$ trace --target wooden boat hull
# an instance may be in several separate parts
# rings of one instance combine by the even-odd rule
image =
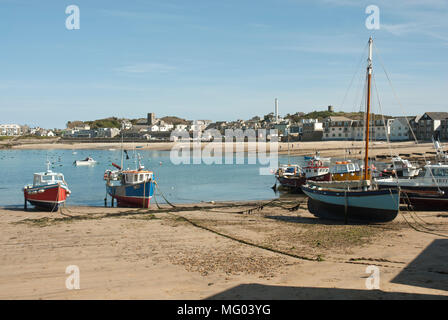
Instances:
[[[131,185],[106,185],[107,192],[113,199],[117,200],[117,206],[122,207],[149,208],[151,199],[154,193],[155,183],[152,181],[148,181],[140,183]]]
[[[50,185],[33,187],[28,187],[24,188],[24,195],[25,201],[27,201],[34,206],[42,209],[49,210],[53,211],[58,209],[58,207],[66,201],[67,197],[70,192],[68,188],[64,185],[59,184]]]
[[[306,186],[302,186],[303,192],[309,197],[308,202],[308,210],[316,216],[322,218],[349,221],[380,222],[392,221],[397,215],[399,211],[399,190],[394,189],[367,191],[352,191],[319,189]]]

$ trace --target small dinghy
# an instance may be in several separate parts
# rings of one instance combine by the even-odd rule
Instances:
[[[87,166],[94,165],[98,162],[93,159],[94,158],[88,157],[86,159],[82,160],[77,160],[73,163],[77,166]]]

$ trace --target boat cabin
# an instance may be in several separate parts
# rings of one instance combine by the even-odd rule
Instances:
[[[121,176],[122,182],[122,184],[137,184],[149,181],[153,179],[153,172],[151,171],[146,171],[142,170],[140,171],[134,170],[131,170],[127,171],[123,171]]]
[[[308,178],[325,175],[329,173],[329,167],[323,165],[323,161],[319,160],[312,160],[310,161],[309,161],[307,166],[303,168],[303,170],[307,178]]]
[[[350,161],[339,161],[341,162],[336,162],[334,166],[331,167],[330,172],[333,174],[339,174],[350,173],[359,172],[360,170],[360,168],[358,164],[357,163],[353,163]]]
[[[302,172],[302,170],[299,165],[284,165],[278,169],[277,174],[281,175],[286,176],[300,175]]]
[[[448,165],[443,165],[440,164],[436,165],[426,165],[425,168],[425,174],[424,178],[427,179],[435,179],[436,183],[447,184],[448,182]]]
[[[56,173],[49,171],[42,173],[35,173],[34,175],[33,186],[51,185],[54,184],[61,182],[62,183],[64,182],[64,178],[63,174],[59,173]]]

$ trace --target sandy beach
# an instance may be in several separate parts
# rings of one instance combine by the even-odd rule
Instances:
[[[169,142],[149,142],[119,143],[117,142],[103,143],[72,142],[74,143],[61,142],[57,139],[53,139],[49,142],[40,140],[34,140],[30,139],[12,143],[5,141],[0,141],[0,147],[20,150],[27,149],[71,149],[75,150],[84,149],[90,149],[107,150],[112,149],[119,150],[123,147],[124,149],[131,150],[137,147],[143,150],[148,150],[171,151],[175,146],[178,148],[188,146],[192,147],[192,144]],[[322,156],[343,157],[354,159],[363,157],[362,151],[365,143],[361,141],[311,141],[309,142],[282,142],[278,143],[278,153],[284,155],[289,154],[298,156],[309,155],[319,151]],[[408,158],[419,160],[434,157],[435,152],[433,144],[426,142],[417,144],[413,141],[394,142],[388,143],[384,141],[370,142],[370,149],[369,153],[371,157],[380,156],[388,156],[402,154],[408,155]],[[254,150],[270,150],[270,143],[213,143],[202,142],[201,149],[206,147],[210,150],[214,147],[217,151],[221,146],[223,154],[227,150],[232,150],[236,152],[243,149],[246,153],[249,149]]]
[[[11,208],[0,208],[0,299],[361,299],[448,299],[448,214],[441,212],[402,212],[392,223],[369,225],[344,225],[316,218],[308,213],[302,197],[278,200],[273,202],[223,203],[167,206],[137,209],[89,207],[67,207],[55,213],[33,211]],[[65,272],[68,265],[77,265],[80,271],[80,290],[67,290],[65,283],[68,276]],[[379,290],[366,289],[366,281],[370,274],[365,271],[369,265],[378,266],[380,273]],[[288,210],[300,204],[299,210]]]

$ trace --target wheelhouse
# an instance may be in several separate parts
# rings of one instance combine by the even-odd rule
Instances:
[[[345,161],[343,162],[336,162],[336,164],[335,165],[331,167],[330,172],[333,174],[354,173],[360,171],[360,169],[359,165],[351,162]]]
[[[51,172],[39,173],[35,173],[34,175],[33,186],[51,185],[54,184],[58,183],[62,183],[64,182],[64,178],[63,174],[59,173],[54,173],[50,171]]]
[[[137,184],[149,181],[153,179],[153,172],[151,171],[123,171],[122,174],[122,183],[125,184]]]

